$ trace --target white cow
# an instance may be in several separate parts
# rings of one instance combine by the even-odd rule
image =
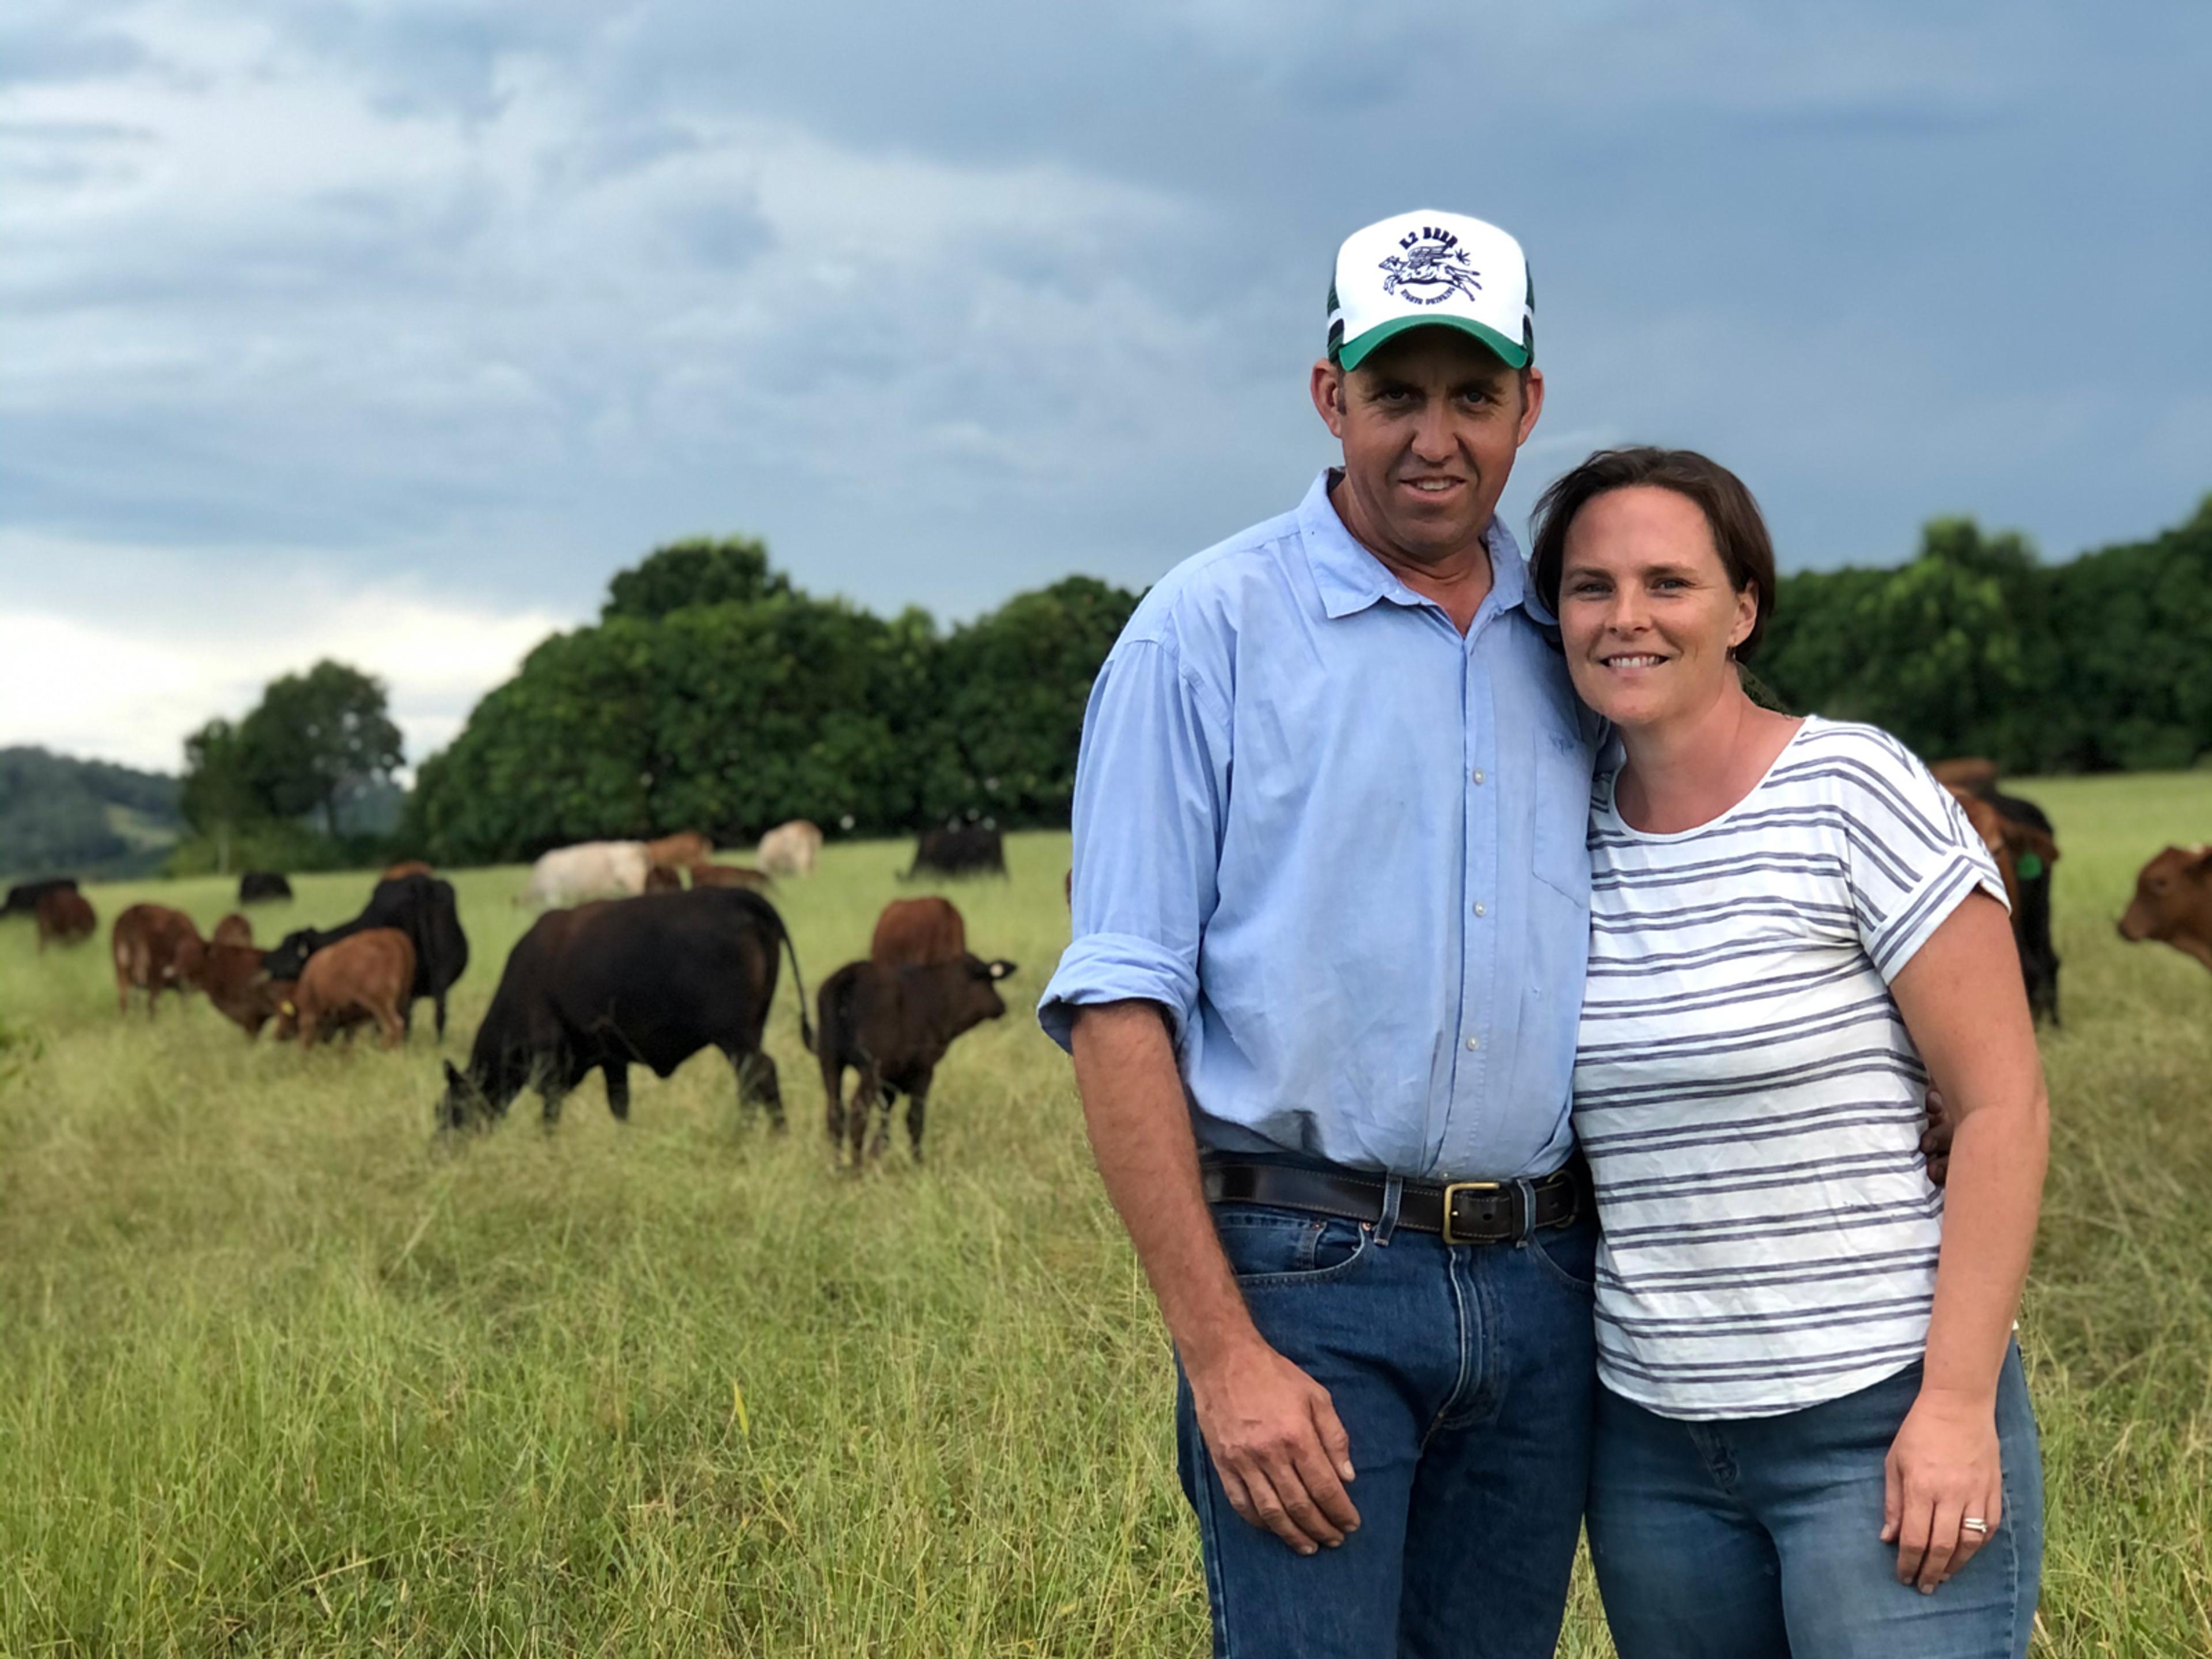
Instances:
[[[824,837],[821,830],[811,821],[792,820],[768,832],[759,841],[756,860],[760,869],[775,877],[811,876]]]
[[[547,907],[564,906],[585,899],[611,896],[636,896],[643,891],[652,860],[644,843],[638,841],[585,842],[547,852],[535,862],[526,890],[514,902],[519,904]]]

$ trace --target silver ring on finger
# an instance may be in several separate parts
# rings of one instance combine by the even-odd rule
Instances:
[[[1962,1518],[1960,1524],[1962,1530],[1978,1535],[1986,1535],[1989,1531],[1989,1527],[1985,1519],[1970,1516]]]

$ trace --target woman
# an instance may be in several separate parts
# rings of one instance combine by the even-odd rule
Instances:
[[[1601,1593],[1622,1659],[2020,1656],[2033,1625],[2041,1557],[2040,1462],[2013,1328],[2035,1226],[2048,1132],[2044,1085],[2000,877],[1953,801],[1899,743],[1875,728],[1773,714],[1747,696],[1737,672],[1773,605],[1773,553],[1755,503],[1734,474],[1688,451],[1601,452],[1552,486],[1540,504],[1532,567],[1536,590],[1558,614],[1574,684],[1619,735],[1619,766],[1601,770],[1592,811],[1593,946],[1575,1081],[1575,1127],[1594,1175],[1604,1235],[1596,1283],[1601,1395],[1587,1527]],[[1946,1190],[1930,1185],[1917,1141],[1931,1075],[1957,1124]]]

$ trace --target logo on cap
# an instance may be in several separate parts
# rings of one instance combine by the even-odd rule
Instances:
[[[1399,240],[1402,253],[1384,258],[1377,268],[1385,273],[1382,286],[1385,293],[1426,306],[1439,304],[1456,292],[1471,300],[1482,289],[1480,276],[1454,233],[1438,228],[1423,227]]]

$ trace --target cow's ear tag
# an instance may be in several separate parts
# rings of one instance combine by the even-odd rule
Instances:
[[[298,1012],[295,1003],[289,1000],[286,1000],[280,1003],[281,1012],[287,1017],[296,1018]]]
[[[1015,970],[1015,964],[1005,960],[995,960],[989,964],[989,975],[992,980],[996,981],[1002,980],[1011,975]]]
[[[2045,868],[2043,861],[2038,854],[2031,851],[2021,854],[2016,860],[2016,872],[2021,879],[2033,880],[2043,874]]]

